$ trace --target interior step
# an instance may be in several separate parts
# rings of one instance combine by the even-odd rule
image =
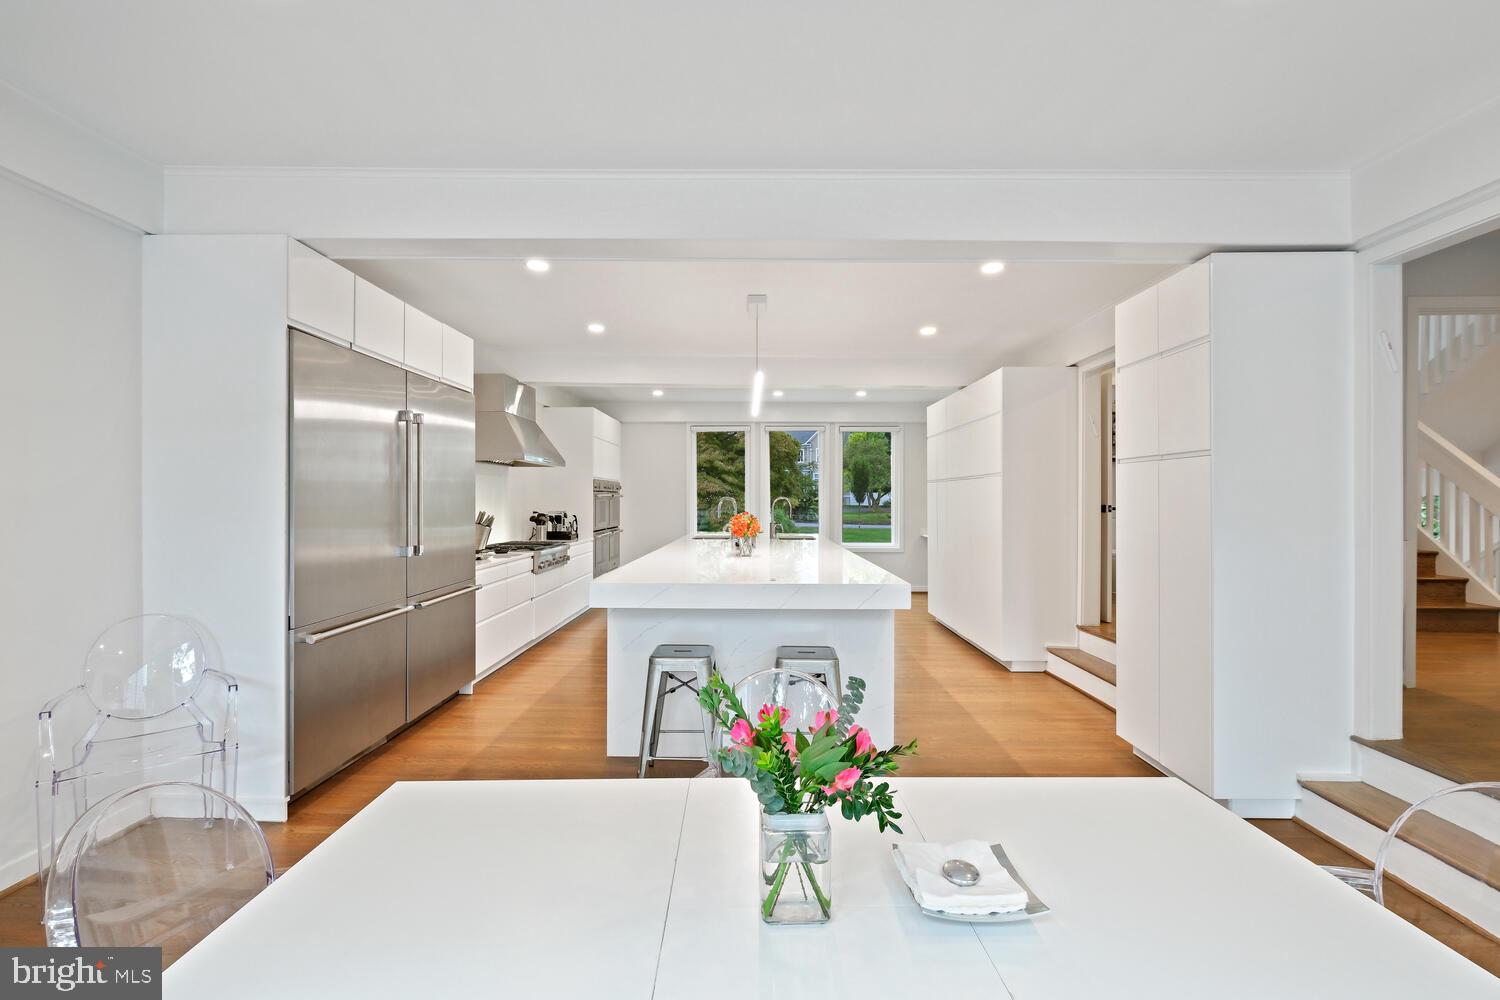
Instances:
[[[1398,839],[1416,847],[1462,873],[1495,889],[1500,889],[1500,846],[1472,831],[1438,816],[1423,812],[1413,816],[1403,827]],[[1298,783],[1305,789],[1381,831],[1386,831],[1411,804],[1362,781],[1321,781],[1305,780]]]
[[[1076,647],[1048,646],[1047,651],[1047,662],[1046,671],[1112,709],[1115,703],[1115,682],[1116,672],[1114,664],[1098,656]]]
[[[1111,664],[1116,663],[1116,644],[1114,638],[1114,626],[1111,622],[1100,625],[1077,626],[1075,645],[1079,649]]]
[[[1418,631],[1429,632],[1457,632],[1494,633],[1500,630],[1500,608],[1464,602],[1452,604],[1437,602],[1427,599],[1419,592],[1416,610],[1416,626]]]
[[[1468,582],[1466,578],[1440,575],[1424,575],[1417,578],[1417,594],[1419,606],[1428,601],[1433,605],[1462,605],[1467,603],[1466,592]]]
[[[1077,625],[1077,631],[1096,637],[1112,644],[1116,642],[1116,622],[1104,622],[1099,624],[1087,625]]]
[[[1433,576],[1437,574],[1437,559],[1438,553],[1434,551],[1417,551],[1417,572],[1419,576]]]

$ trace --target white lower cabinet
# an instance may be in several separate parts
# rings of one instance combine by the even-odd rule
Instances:
[[[1117,644],[1116,714],[1118,735],[1149,757],[1160,761],[1159,592],[1158,539],[1159,461],[1121,462],[1116,468],[1117,572],[1119,583],[1116,608]]]
[[[537,597],[533,603],[535,610],[535,627],[539,636],[558,627],[588,606],[589,577],[583,577],[566,583]]]
[[[1159,669],[1160,763],[1202,791],[1209,792],[1213,789],[1213,704],[1212,577],[1211,458],[1207,456],[1159,462]]]
[[[533,602],[527,601],[499,614],[492,616],[476,625],[476,676],[508,657],[531,641],[535,637]]]

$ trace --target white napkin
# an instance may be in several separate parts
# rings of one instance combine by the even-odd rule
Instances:
[[[996,859],[988,844],[973,839],[946,845],[927,843],[899,843],[894,852],[900,874],[922,907],[957,915],[974,916],[1023,910],[1029,901],[1028,894]],[[981,879],[973,886],[956,886],[941,874],[942,864],[951,859],[967,861],[979,870]]]

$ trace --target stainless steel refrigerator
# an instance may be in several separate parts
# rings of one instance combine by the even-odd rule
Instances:
[[[475,679],[474,495],[474,401],[470,393],[295,330],[290,331],[290,423],[289,792],[296,795],[322,780]]]

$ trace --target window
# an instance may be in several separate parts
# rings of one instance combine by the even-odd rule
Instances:
[[[840,460],[842,483],[838,538],[846,545],[861,547],[899,548],[901,541],[897,517],[898,487],[901,478],[898,428],[841,427],[840,432]]]
[[[693,530],[699,534],[723,534],[733,513],[746,509],[747,485],[747,429],[730,427],[726,428],[694,428],[691,435],[695,481],[695,509]]]
[[[767,431],[766,449],[770,507],[781,534],[819,535],[821,526],[821,509],[820,488],[823,433],[817,429],[784,429],[774,428]]]

